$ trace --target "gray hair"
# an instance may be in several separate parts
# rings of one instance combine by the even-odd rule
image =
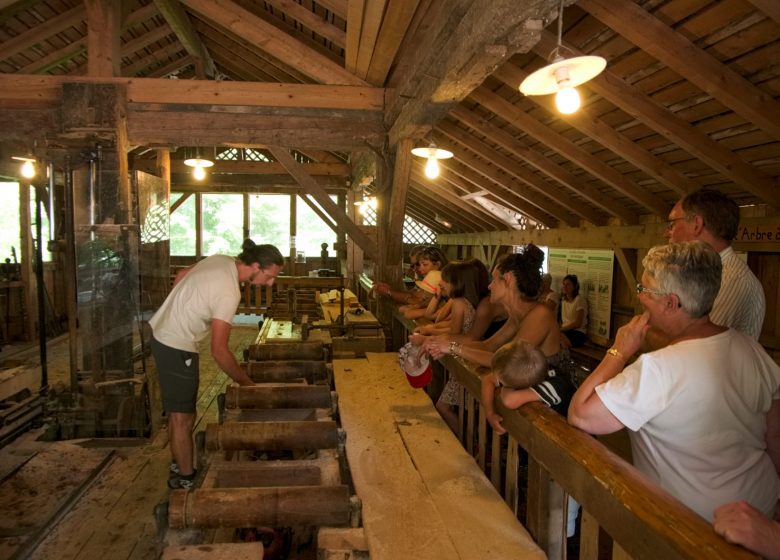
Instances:
[[[647,274],[655,279],[658,290],[666,294],[676,294],[683,310],[693,318],[699,318],[709,313],[720,288],[722,269],[722,263],[719,255],[709,244],[699,241],[676,243],[652,248],[642,261]]]

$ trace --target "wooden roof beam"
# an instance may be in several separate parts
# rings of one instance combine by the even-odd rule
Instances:
[[[304,6],[291,0],[266,0],[266,2],[289,17],[297,21],[308,29],[330,41],[339,47],[344,48],[346,44],[346,33],[342,30],[323,19],[318,15]]]
[[[229,160],[217,160],[214,167],[209,168],[209,175],[232,174],[274,175],[287,173],[286,169],[280,162],[233,161]],[[350,168],[347,164],[335,163],[305,163],[300,165],[305,172],[312,176],[335,176],[347,178],[350,174]],[[186,166],[182,160],[171,159],[171,173],[185,173],[190,172],[192,168]],[[135,168],[152,174],[156,164],[154,160],[136,160]]]
[[[594,79],[588,82],[587,87],[591,89],[648,127],[654,130],[719,172],[725,177],[772,206],[780,209],[780,193],[773,178],[765,174],[694,126],[673,113],[633,86],[627,83],[611,72],[608,68]],[[541,56],[545,56],[556,43],[556,36],[546,31],[534,51]],[[570,46],[565,45],[578,55],[583,54]]]
[[[347,20],[348,4],[348,0],[318,0],[315,2],[328,10],[343,20]]]
[[[164,78],[173,73],[182,70],[182,69],[195,64],[195,58],[189,55],[188,55],[178,59],[174,60],[168,64],[158,68],[147,75],[150,78]]]
[[[552,10],[559,4],[556,0],[541,0],[537,2],[520,4],[515,0],[493,0],[488,11],[483,2],[450,1],[445,3],[444,21],[431,48],[422,53],[410,51],[409,56],[418,57],[420,61],[409,65],[407,78],[398,86],[391,110],[387,112],[386,122],[390,127],[390,143],[405,137],[421,137],[434,124],[443,118],[449,110],[489,76],[499,64],[515,53],[527,51],[537,40],[542,27],[541,15]]]
[[[287,149],[276,146],[269,146],[269,150],[277,161],[281,163],[307,193],[313,195],[318,204],[324,209],[364,252],[367,257],[376,262],[379,256],[377,244],[354,223],[341,208],[333,202],[322,187],[302,169],[302,165],[294,160]]]
[[[456,161],[446,160],[441,166],[470,181],[479,188],[488,190],[505,206],[525,215],[537,222],[543,223],[549,227],[554,227],[558,225],[558,219],[546,210],[533,203],[529,202],[527,197],[531,196],[531,190],[510,177],[502,177],[497,174],[497,170],[478,158],[456,147]]]
[[[420,0],[407,0],[403,2],[389,2],[387,8],[371,58],[365,79],[371,84],[378,86],[384,85],[391,66],[394,61],[409,25],[417,9]]]
[[[508,114],[500,113],[502,119],[559,153],[577,165],[659,216],[665,218],[670,208],[667,204],[588,152],[549,128],[545,125],[510,103],[515,108]],[[484,86],[477,89],[470,94],[471,98],[479,103],[497,96]]]
[[[460,211],[451,205],[446,201],[442,200],[440,196],[412,181],[410,186],[409,199],[414,204],[416,212],[425,212],[431,217],[430,220],[436,224],[433,229],[439,229],[444,226],[436,221],[437,216],[451,223],[453,227],[459,230],[476,231],[483,231],[485,226],[478,226]]]
[[[61,14],[51,18],[23,33],[3,42],[0,52],[0,60],[6,60],[31,47],[52,37],[68,29],[84,22],[86,18],[86,9],[82,2],[77,6]]]
[[[527,96],[528,99],[544,109],[551,115],[567,122],[580,131],[643,171],[656,180],[682,196],[699,189],[700,185],[661,159],[655,156],[612,127],[596,116],[588,113],[587,108],[582,108],[571,114],[562,114],[556,108],[553,96]],[[530,74],[511,63],[507,63],[493,75],[510,87],[516,87]]]
[[[212,78],[216,75],[216,68],[213,60],[194,29],[188,16],[178,0],[152,0],[158,9],[190,56],[196,58],[196,73],[201,80],[204,76]]]
[[[541,177],[519,163],[497,152],[493,147],[473,141],[473,147],[467,146],[482,157],[520,179],[531,187],[537,189],[542,196],[548,197],[568,211],[594,224],[603,224],[604,218],[590,207],[583,205],[582,201],[573,199],[568,193],[551,181],[546,181]],[[510,135],[462,106],[458,106],[450,114],[491,141],[514,153],[513,148],[521,148],[530,149],[523,146]],[[464,130],[458,134],[464,136],[464,140],[468,140]]]
[[[780,24],[780,4],[775,0],[747,0],[753,5],[777,23]]]
[[[570,198],[562,203],[550,193],[558,194],[555,185],[546,181],[541,177],[510,158],[496,152],[494,148],[480,141],[460,127],[446,121],[441,121],[435,129],[446,135],[496,168],[501,170],[514,179],[518,179],[533,189],[516,192],[519,196],[571,226],[579,225],[578,212],[572,209],[575,205]]]
[[[182,0],[187,7],[208,20],[255,45],[260,49],[285,62],[320,83],[331,84],[365,86],[366,82],[358,78],[326,57],[311,49],[274,26],[229,0]]]
[[[725,65],[678,33],[631,0],[579,0],[578,5],[622,36],[684,77],[763,130],[776,140],[780,140],[780,102],[775,101],[771,95],[762,91],[736,72]]]
[[[473,112],[466,110],[464,106],[459,106],[452,112],[452,116],[457,118],[515,155],[538,169],[608,213],[629,223],[638,223],[638,217],[627,209],[588,184],[583,176],[576,176],[567,171],[563,166],[556,163],[542,154],[518,141],[511,134]],[[493,94],[483,97],[482,106],[498,115],[510,114],[518,108],[499,96]],[[602,217],[592,216],[584,218],[595,224],[602,221]],[[505,109],[510,113],[504,113]]]

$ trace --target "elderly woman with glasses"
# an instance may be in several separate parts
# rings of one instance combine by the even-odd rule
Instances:
[[[720,287],[721,263],[719,255],[704,242],[688,242],[652,248],[643,261],[645,270],[637,290],[645,312],[618,330],[614,346],[572,397],[568,422],[592,434],[609,434],[627,426],[631,440],[634,464],[639,470],[707,520],[712,521],[714,509],[723,504],[742,499],[771,517],[780,493],[780,369],[759,344],[743,333],[713,324],[708,315]],[[638,351],[650,326],[663,330],[671,341],[667,347],[642,355],[627,367],[627,359]]]

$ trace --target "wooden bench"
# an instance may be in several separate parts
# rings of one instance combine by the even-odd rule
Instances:
[[[346,451],[354,486],[362,505],[363,528],[372,560],[407,558],[452,560],[477,558],[506,559],[544,558],[543,553],[442,419],[425,393],[411,388],[397,364],[396,353],[369,354],[366,359],[334,360],[334,376],[339,399],[341,422],[347,434]]]

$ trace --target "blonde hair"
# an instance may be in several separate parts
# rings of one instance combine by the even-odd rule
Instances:
[[[515,389],[524,389],[539,384],[546,379],[548,372],[548,364],[545,356],[538,348],[523,339],[509,343],[499,348],[493,356],[491,362],[491,367],[494,374],[504,386]]]

